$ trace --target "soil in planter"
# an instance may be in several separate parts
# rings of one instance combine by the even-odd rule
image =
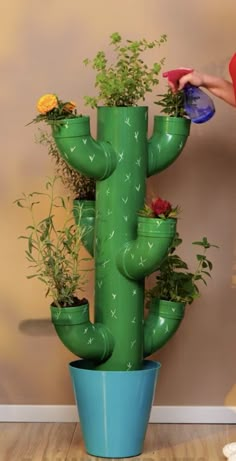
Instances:
[[[63,306],[65,305],[60,306],[61,308],[65,308],[76,307],[83,305],[88,304],[88,300],[85,298],[80,299],[76,297],[73,297],[73,301],[71,302],[69,306]],[[52,303],[51,306],[54,307],[58,307],[55,303]]]

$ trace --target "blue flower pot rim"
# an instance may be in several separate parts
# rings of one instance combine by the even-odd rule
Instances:
[[[69,367],[71,368],[80,370],[80,372],[90,372],[99,373],[114,374],[118,375],[123,374],[128,375],[126,374],[130,374],[139,373],[146,372],[144,373],[151,372],[154,370],[159,370],[161,367],[161,363],[157,361],[151,360],[144,360],[143,363],[143,368],[136,370],[98,370],[94,367],[92,365],[91,361],[82,359],[78,359],[80,360],[76,360],[69,363]]]

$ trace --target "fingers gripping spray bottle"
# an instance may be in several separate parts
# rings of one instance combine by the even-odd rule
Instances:
[[[185,102],[184,103],[184,109],[187,115],[191,120],[193,122],[198,124],[203,123],[211,119],[215,113],[215,109],[214,104],[211,98],[199,88],[194,86],[188,83],[183,89]],[[181,69],[181,68],[162,73],[163,77],[167,77],[169,81],[176,85],[176,84],[181,77],[193,71],[193,69]]]

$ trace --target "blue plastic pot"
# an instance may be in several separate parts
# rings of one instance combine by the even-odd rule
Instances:
[[[79,360],[73,362],[69,365],[84,441],[87,453],[95,456],[109,458],[121,458],[134,456],[138,455],[142,452],[144,440],[150,415],[160,363],[153,361],[146,360],[143,364],[143,369],[134,371],[104,371],[89,369],[89,364],[84,360]]]

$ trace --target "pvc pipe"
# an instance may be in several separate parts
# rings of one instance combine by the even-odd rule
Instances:
[[[189,135],[190,129],[190,120],[179,117],[172,117],[154,116],[154,123],[153,134],[148,143],[148,166],[147,177],[160,172],[165,169],[175,161],[181,153]]]
[[[149,312],[144,325],[144,358],[150,355],[160,348],[165,345],[174,334],[179,327],[182,320],[184,316],[185,303],[180,303],[158,299],[154,299],[150,304]]]
[[[67,348],[69,350],[77,356],[86,359],[101,361],[107,359],[112,353],[114,345],[114,341],[109,329],[100,323],[92,324],[89,319],[89,308],[88,303],[77,307],[69,307],[58,309],[58,307],[51,306],[51,318],[57,333],[62,342]]]
[[[167,220],[138,216],[138,232],[137,239],[125,244],[118,254],[117,261],[117,266],[122,274],[131,279],[137,280],[141,279],[155,271],[159,267],[166,255],[176,233],[176,219],[165,219]]]
[[[90,118],[87,116],[82,116],[69,120],[69,123],[66,121],[58,127],[52,126],[52,130],[54,139],[63,159],[73,168],[79,171],[83,174],[89,177],[101,180],[110,176],[116,167],[117,161],[117,157],[110,143],[95,141],[90,134]]]
[[[84,246],[90,255],[93,256],[94,254],[94,234],[95,212],[95,201],[89,200],[74,200],[73,205],[73,212],[76,224],[78,224],[85,230],[82,237],[82,241]]]

